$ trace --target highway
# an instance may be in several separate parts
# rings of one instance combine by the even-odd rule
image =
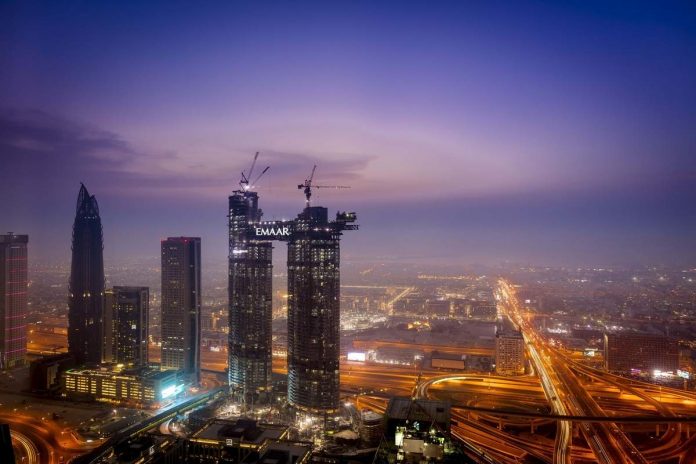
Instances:
[[[545,341],[522,315],[523,311],[516,297],[514,288],[502,279],[500,285],[501,305],[507,316],[522,332],[528,351],[543,384],[554,410],[560,412],[560,408],[564,409],[563,416],[570,412],[574,415],[604,416],[604,412],[582,386],[571,370],[554,353],[547,349]],[[594,452],[596,460],[605,464],[620,463],[630,463],[647,464],[648,462],[628,438],[615,424],[595,423],[582,423],[580,428],[587,442]],[[565,464],[569,462],[569,449],[572,438],[572,424],[564,421],[560,426],[556,441],[563,443],[554,454],[554,462]]]
[[[621,403],[622,412],[632,411],[634,416],[647,410],[652,412],[655,421],[682,423],[694,420],[696,409],[687,407],[681,409],[690,414],[689,418],[677,417],[672,409],[662,402],[656,400],[650,392],[656,386],[647,384],[637,387],[634,381],[615,376],[580,364],[558,349],[548,344],[529,322],[531,318],[523,309],[516,298],[514,287],[502,279],[499,284],[500,304],[507,316],[522,331],[529,355],[541,379],[555,412],[563,409],[574,416],[596,417],[601,420],[579,423],[580,431],[593,452],[597,462],[608,463],[646,463],[683,457],[684,453],[674,454],[683,441],[681,424],[666,426],[664,434],[654,443],[638,448],[617,424],[615,408],[608,409],[607,405]],[[675,393],[675,389],[666,389],[673,395],[681,397],[681,406],[691,406],[682,394]],[[567,462],[568,454],[562,457],[554,452],[554,462]],[[606,398],[607,388],[617,392],[610,401]],[[557,442],[566,437],[561,428],[557,435]],[[605,395],[601,405],[595,397]],[[652,420],[644,414],[641,420]],[[588,383],[594,388],[586,388]],[[557,404],[552,403],[555,397]]]
[[[500,288],[500,294],[502,298],[501,306],[508,309],[508,316],[521,330],[530,359],[534,366],[535,371],[539,377],[548,401],[555,415],[569,415],[569,411],[559,391],[561,383],[555,372],[540,354],[538,350],[530,336],[534,336],[527,326],[517,312],[512,312],[517,309],[515,296],[511,288],[506,282],[502,282]],[[555,464],[570,464],[570,450],[572,443],[572,423],[568,421],[561,421],[558,425],[553,456]]]

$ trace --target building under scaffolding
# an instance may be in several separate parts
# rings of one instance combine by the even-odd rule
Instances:
[[[340,303],[340,236],[344,230],[353,230],[358,227],[352,224],[356,218],[355,213],[337,213],[335,221],[329,221],[326,207],[308,207],[296,218],[294,230],[288,245],[288,400],[293,406],[311,413],[324,413],[335,412],[339,407]]]

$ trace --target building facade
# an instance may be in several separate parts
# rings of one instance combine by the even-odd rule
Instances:
[[[257,238],[249,231],[259,225],[263,213],[258,207],[258,193],[245,190],[239,190],[229,197],[229,272],[228,276],[229,312],[229,336],[228,340],[229,384],[236,396],[244,403],[252,402],[271,389],[272,355],[272,241]]]
[[[26,349],[27,341],[26,334],[28,270],[28,255],[27,251],[28,235],[5,234],[0,236],[0,369],[8,369],[26,365]]]
[[[197,237],[170,237],[161,242],[162,321],[161,346],[161,364],[163,369],[172,369],[181,370],[190,375],[195,383],[200,382],[200,344],[201,298],[201,240]]]
[[[68,348],[78,364],[97,364],[103,362],[103,317],[105,282],[104,276],[102,227],[96,198],[90,195],[85,186],[81,185],[78,197],[72,237],[72,257],[69,290],[68,336]]]
[[[676,373],[679,368],[679,350],[677,342],[665,336],[659,335],[636,333],[606,333],[604,337],[604,346],[605,366],[608,371],[627,373],[634,371],[652,374],[656,371]]]
[[[111,333],[111,345],[112,362],[132,367],[146,367],[148,363],[149,317],[149,287],[137,287],[115,286],[111,293],[111,306],[106,308],[105,312],[110,313],[108,319],[111,324],[107,328]]]
[[[525,344],[521,332],[510,330],[508,331],[498,331],[496,334],[495,356],[496,368],[496,373],[503,376],[522,375],[525,371]]]

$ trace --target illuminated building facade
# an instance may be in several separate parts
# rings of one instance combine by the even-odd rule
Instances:
[[[200,330],[201,308],[201,240],[197,237],[170,237],[161,242],[162,321],[161,346],[161,364],[163,369],[172,369],[181,370],[190,375],[196,384],[200,382]]]
[[[294,222],[294,228],[288,246],[288,400],[293,406],[311,413],[325,413],[337,411],[339,405],[340,305],[340,253],[339,240],[343,230],[357,229],[352,223],[356,218],[354,213],[338,213],[335,221],[329,221],[327,208],[307,206]]]
[[[128,404],[133,404],[141,406],[154,406],[168,399],[172,399],[185,388],[175,371],[165,371],[146,369],[119,372],[106,369],[71,369],[62,374],[63,389],[65,396],[78,399],[87,398],[98,401]]]
[[[659,335],[636,333],[606,333],[604,337],[604,346],[605,366],[608,371],[627,373],[634,371],[652,374],[656,371],[676,373],[679,368],[679,349],[676,341],[665,336]]]
[[[148,349],[149,287],[133,287],[117,286],[112,289],[111,307],[106,309],[110,316],[111,325],[107,326],[107,331],[111,331],[112,346],[111,350],[113,362],[132,367],[138,366],[146,367],[148,363]]]
[[[495,369],[497,374],[506,376],[519,375],[523,375],[525,371],[525,345],[521,332],[509,330],[510,331],[498,331],[496,334],[495,355],[496,365]]]
[[[229,333],[228,338],[229,384],[243,402],[248,403],[271,388],[272,356],[272,241],[256,238],[255,230],[261,220],[262,212],[258,207],[258,193],[245,190],[237,190],[229,199],[229,272],[228,276],[229,308]]]
[[[90,195],[85,186],[81,185],[77,200],[76,213],[73,227],[71,272],[69,286],[68,337],[68,348],[78,365],[102,363],[103,358],[103,317],[105,282],[104,275],[102,227],[96,198]]]
[[[11,234],[0,235],[0,369],[9,369],[25,365],[26,361],[26,347],[27,343],[26,334],[28,268],[27,263],[27,253],[28,235],[17,235]]]

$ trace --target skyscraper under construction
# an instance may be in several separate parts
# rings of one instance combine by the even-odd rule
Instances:
[[[256,238],[252,232],[258,226],[263,212],[258,207],[258,194],[248,190],[248,184],[243,184],[241,190],[237,190],[229,198],[229,272],[228,276],[229,308],[229,336],[228,345],[229,367],[229,384],[233,390],[244,403],[248,403],[271,389],[272,357],[272,244],[268,239]]]
[[[257,154],[248,175],[243,174],[240,186],[229,199],[229,382],[232,389],[243,402],[248,403],[271,389],[272,359],[272,241],[288,241],[288,400],[294,407],[307,412],[322,414],[337,410],[339,401],[340,255],[339,242],[342,231],[357,229],[355,213],[338,213],[335,220],[329,221],[327,208],[309,206],[314,171],[301,187],[307,199],[306,209],[293,221],[262,221],[262,212],[258,207],[258,194],[250,190],[260,176],[250,183],[249,179],[256,161]]]
[[[294,222],[293,232],[288,244],[288,401],[298,409],[313,413],[329,413],[338,410],[340,380],[339,369],[340,339],[340,252],[339,241],[343,230],[357,229],[356,225],[350,224],[356,220],[355,213],[337,213],[335,221],[328,221],[328,210],[323,207],[312,207],[308,205]]]
[[[81,184],[76,207],[76,213],[73,227],[71,272],[69,286],[68,339],[68,350],[74,357],[77,364],[94,363],[102,363],[103,312],[105,284],[103,258],[103,245],[102,228],[98,205],[95,197],[89,194],[85,186]]]

